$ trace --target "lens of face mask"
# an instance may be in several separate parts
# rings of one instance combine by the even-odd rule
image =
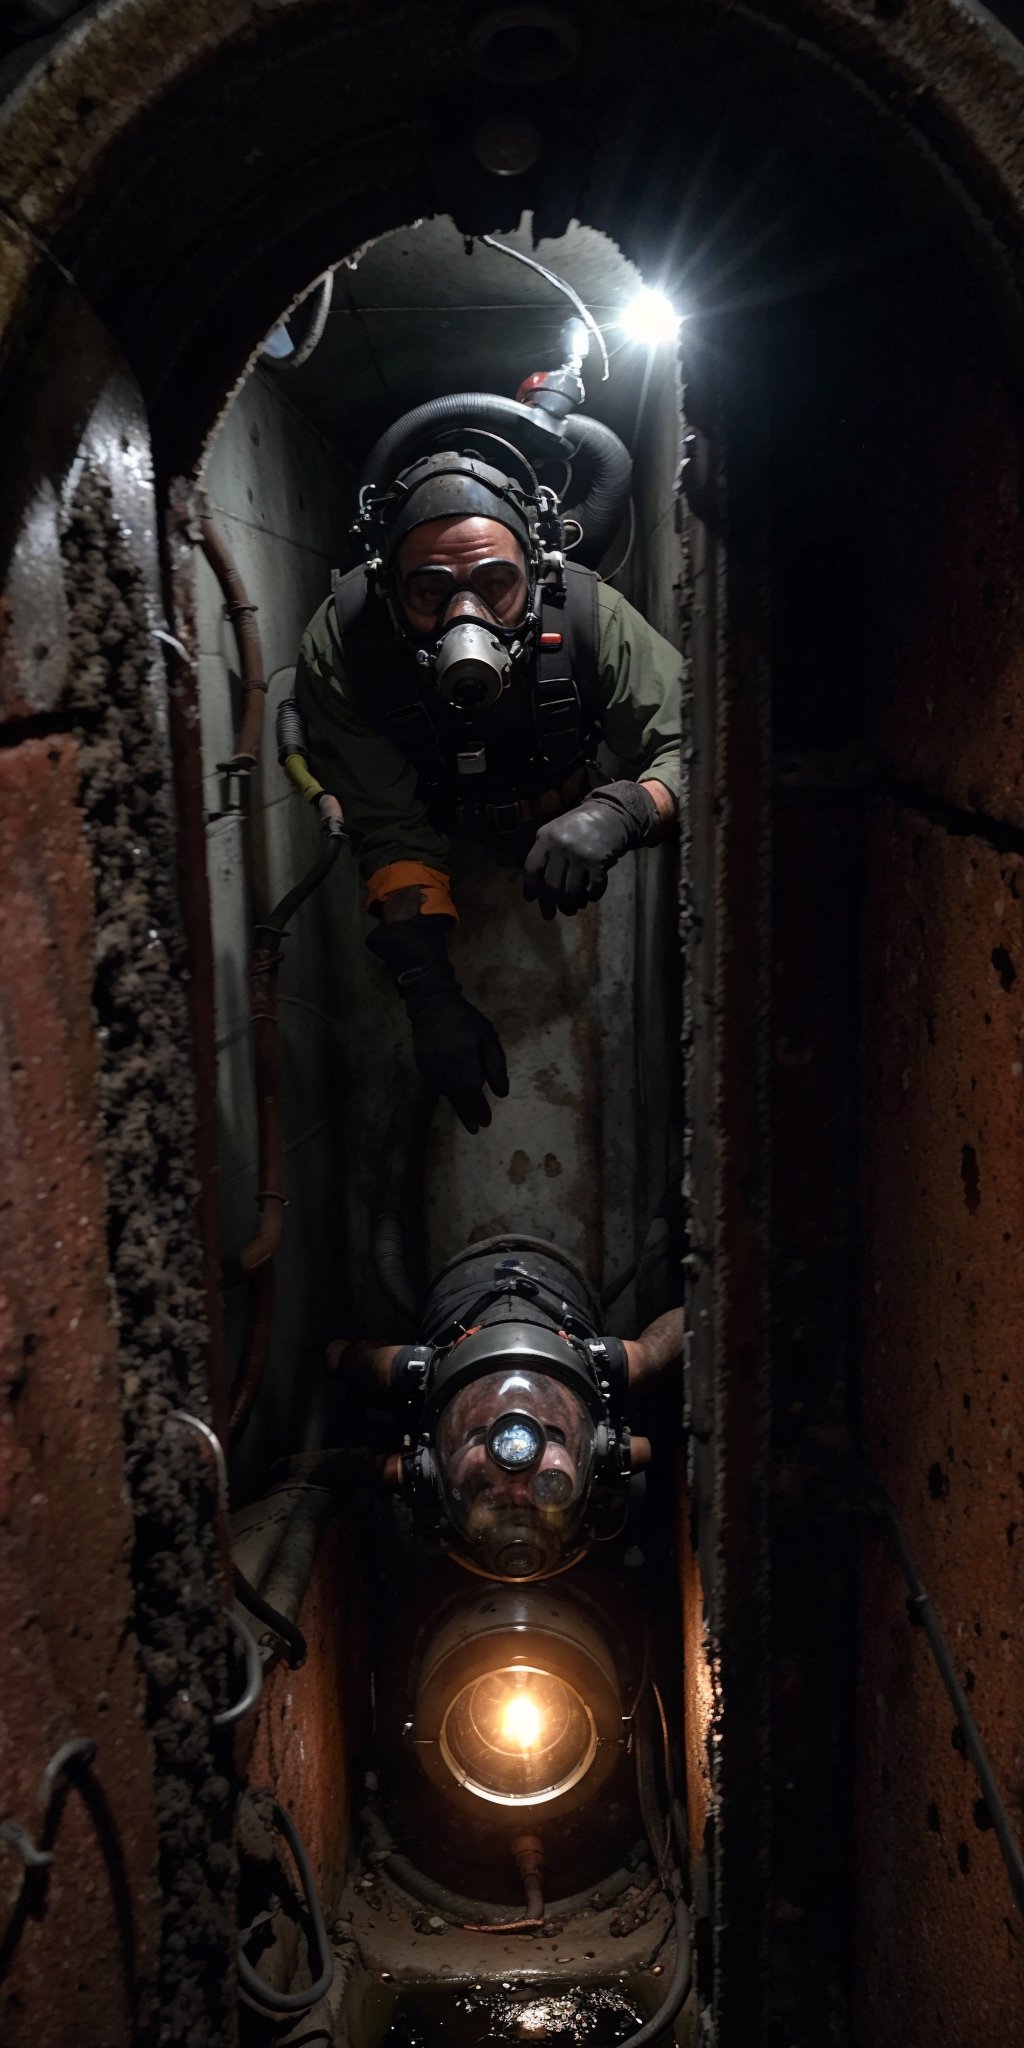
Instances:
[[[457,580],[454,571],[445,565],[427,565],[411,570],[402,582],[402,597],[408,611],[418,617],[438,619],[458,593],[470,592],[500,621],[517,618],[525,597],[525,577],[520,567],[510,560],[496,559],[477,563],[465,578]]]
[[[546,1508],[563,1506],[571,1496],[573,1485],[573,1475],[565,1469],[543,1469],[535,1475],[532,1488],[533,1496],[540,1506]]]
[[[545,1447],[545,1437],[541,1426],[528,1415],[513,1413],[500,1417],[492,1426],[486,1439],[489,1456],[506,1471],[515,1472],[530,1469],[541,1457]]]
[[[440,1417],[437,1440],[438,1458],[447,1516],[456,1545],[477,1564],[501,1577],[532,1577],[556,1570],[577,1552],[593,1472],[594,1423],[579,1394],[549,1374],[527,1368],[487,1374],[461,1389]]]

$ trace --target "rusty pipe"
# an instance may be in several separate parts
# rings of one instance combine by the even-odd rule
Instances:
[[[280,1085],[280,1057],[276,997],[282,932],[261,925],[257,931],[250,973],[250,1004],[257,1103],[258,1210],[260,1218],[255,1232],[238,1256],[240,1274],[248,1276],[273,1259],[282,1244],[285,1195],[284,1143]]]
[[[524,1890],[526,1917],[544,1923],[544,1903],[542,1886],[543,1858],[543,1845],[540,1837],[533,1834],[523,1834],[512,1839],[510,1846]]]
[[[268,1362],[275,1284],[272,1262],[283,1240],[285,1195],[284,1180],[284,1143],[280,1088],[280,1055],[276,1007],[276,977],[280,962],[281,933],[260,927],[251,965],[250,996],[257,1101],[258,1219],[256,1231],[233,1262],[226,1277],[248,1277],[250,1285],[241,1367],[231,1394],[229,1436],[236,1437],[246,1421],[260,1389]]]
[[[509,1844],[524,1890],[525,1914],[522,1918],[505,1922],[463,1923],[463,1931],[504,1934],[544,1931],[545,1923],[545,1908],[542,1885],[543,1858],[543,1845],[540,1837],[531,1833],[514,1836]]]
[[[269,1355],[270,1335],[276,1288],[273,1264],[266,1263],[257,1270],[251,1281],[241,1368],[232,1392],[229,1430],[231,1441],[239,1434],[247,1419],[262,1384]]]
[[[282,932],[260,926],[252,961],[250,995],[257,1097],[259,1181],[259,1222],[255,1233],[240,1255],[236,1266],[242,1275],[251,1275],[275,1256],[283,1237],[284,1161],[276,1007],[276,982]],[[225,541],[207,510],[198,518],[203,553],[218,582],[235,632],[245,702],[230,766],[247,770],[256,766],[263,726],[266,690],[262,648],[253,605]],[[231,1427],[236,1429],[239,1398],[246,1377],[245,1369],[232,1403]]]
[[[243,705],[241,720],[235,741],[235,750],[227,766],[241,770],[251,770],[257,763],[263,726],[267,685],[265,678],[261,641],[255,617],[257,608],[251,601],[229,550],[208,512],[202,512],[199,521],[201,543],[204,555],[219,584],[235,634],[238,649]]]

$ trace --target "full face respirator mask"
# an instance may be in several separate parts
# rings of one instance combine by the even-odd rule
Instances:
[[[557,1573],[584,1554],[595,1534],[620,1525],[624,1513],[630,1466],[629,1435],[617,1413],[609,1379],[611,1340],[571,1341],[566,1335],[512,1322],[475,1331],[446,1351],[412,1347],[400,1357],[410,1450],[405,1455],[403,1490],[421,1534],[444,1536],[456,1558],[488,1576],[521,1582]]]
[[[557,497],[543,485],[521,483],[477,458],[450,451],[420,459],[400,474],[383,494],[370,487],[362,492],[355,532],[369,556],[368,573],[378,594],[386,600],[394,632],[409,648],[426,679],[446,704],[469,719],[493,707],[510,683],[516,667],[531,654],[538,625],[537,586],[564,587],[564,546]],[[508,539],[493,556],[458,574],[443,562],[424,561],[402,575],[397,565],[402,542],[414,528],[439,520],[480,516],[500,523]]]

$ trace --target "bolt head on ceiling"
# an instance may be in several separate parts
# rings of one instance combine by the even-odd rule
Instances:
[[[485,170],[497,176],[506,177],[521,175],[538,162],[543,150],[543,139],[537,127],[530,120],[513,116],[489,116],[480,122],[472,137],[472,149],[477,160]]]

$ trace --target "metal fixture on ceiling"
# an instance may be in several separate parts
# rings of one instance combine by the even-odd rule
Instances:
[[[543,152],[543,137],[534,123],[526,117],[506,113],[488,115],[478,125],[472,137],[472,150],[482,168],[499,177],[520,176],[537,163]]]
[[[506,86],[540,85],[568,74],[578,59],[582,41],[577,24],[560,10],[542,5],[512,5],[487,12],[468,31],[465,47],[471,66],[483,77]]]

